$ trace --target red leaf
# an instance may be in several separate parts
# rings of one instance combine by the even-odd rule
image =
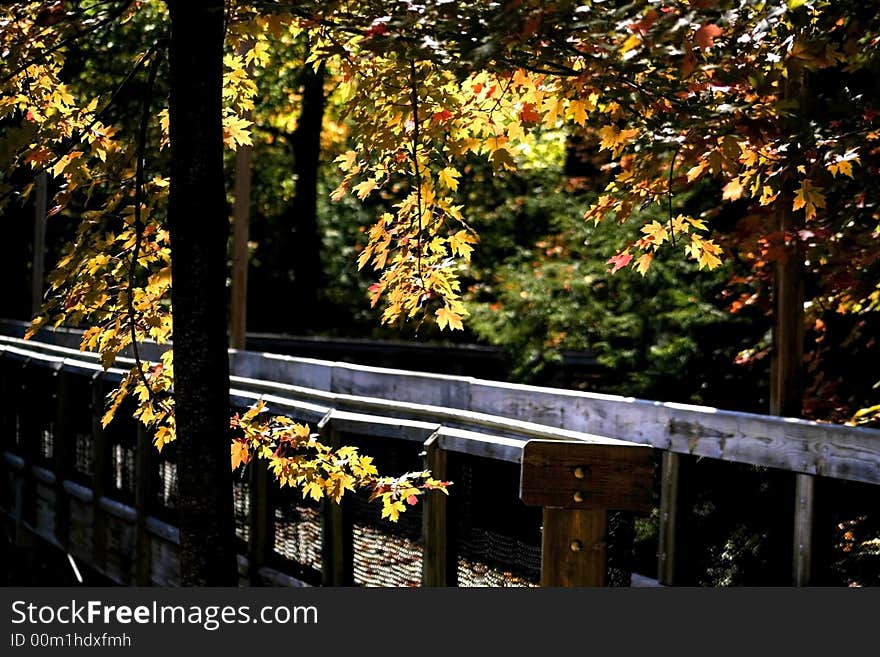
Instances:
[[[612,264],[613,268],[608,271],[613,274],[620,269],[627,266],[631,261],[633,256],[631,254],[624,252],[616,255],[607,261],[607,264]]]
[[[418,500],[416,495],[411,495],[406,498],[406,502],[410,505],[412,506],[416,504],[417,504]]]
[[[714,46],[714,38],[720,36],[722,32],[721,28],[714,24],[709,23],[700,27],[696,32],[694,38],[696,44],[704,50],[707,50]]]
[[[447,121],[452,118],[452,114],[448,109],[444,109],[441,111],[433,113],[432,120],[436,123],[443,123]]]

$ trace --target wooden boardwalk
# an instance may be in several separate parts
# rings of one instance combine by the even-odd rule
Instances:
[[[441,477],[447,460],[474,459],[517,471],[523,462],[523,448],[531,441],[562,441],[560,459],[581,443],[621,453],[640,444],[661,469],[660,487],[652,492],[661,517],[658,571],[662,583],[675,584],[681,454],[767,467],[808,475],[880,485],[880,431],[604,395],[242,351],[231,351],[232,403],[243,408],[262,398],[276,411],[310,423],[337,440],[355,438],[377,445],[391,445],[414,461],[422,457]],[[168,483],[171,464],[158,462],[145,436],[131,429],[123,440],[104,434],[96,420],[105,389],[121,376],[121,369],[103,373],[96,356],[70,347],[79,341],[75,332],[58,332],[38,342],[0,336],[3,392],[3,459],[8,485],[3,505],[15,521],[121,582],[168,584],[176,582],[175,532],[170,515],[153,514],[152,505]],[[464,570],[483,571],[482,582],[536,583],[476,561],[459,558],[451,529],[447,500],[431,494],[423,508],[420,531],[396,536],[331,504],[317,509],[299,505],[295,522],[275,517],[278,508],[266,477],[255,474],[247,480],[247,504],[239,504],[242,580],[254,583],[376,583],[367,578],[396,570],[392,581],[435,586],[465,582]],[[809,574],[813,499],[810,491],[792,491],[793,552],[796,572]],[[563,509],[569,520],[596,507],[597,490],[585,495],[577,481],[566,479],[559,484],[565,495],[580,494],[581,502],[542,504]],[[398,547],[365,561],[365,548],[385,540],[369,532],[379,532]],[[91,454],[92,475],[87,483],[76,475],[86,452]],[[294,554],[298,567],[289,572],[278,566],[277,554]],[[393,567],[371,571],[372,565],[410,553]],[[58,417],[33,420],[38,408],[44,415],[48,403],[53,403]],[[543,551],[547,553],[548,517],[545,510]],[[560,543],[575,554],[572,540]],[[285,530],[296,548],[285,545]],[[600,526],[594,542],[602,543]]]

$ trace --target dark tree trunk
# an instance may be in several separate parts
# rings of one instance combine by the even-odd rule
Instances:
[[[181,581],[184,586],[236,585],[237,575],[233,537],[233,509],[228,432],[229,406],[228,395],[226,255],[229,227],[223,177],[221,103],[223,45],[223,0],[168,0],[171,20],[170,83],[171,184],[168,217],[171,240],[173,284],[172,293],[175,357],[175,393],[177,432]]]
[[[299,308],[306,310],[300,316],[318,318],[317,305],[318,292],[324,285],[321,255],[321,239],[317,219],[317,196],[320,159],[320,141],[325,103],[323,65],[316,71],[309,65],[304,65],[301,77],[303,87],[301,116],[292,140],[294,159],[294,172],[297,177],[295,197],[285,216],[286,234],[289,241],[294,274],[293,300]]]

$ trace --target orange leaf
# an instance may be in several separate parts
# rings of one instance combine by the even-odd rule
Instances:
[[[246,441],[241,440],[233,440],[231,446],[231,464],[233,471],[242,463],[248,463],[250,455]]]
[[[726,200],[734,201],[742,197],[744,189],[738,177],[728,183],[723,189],[723,199]]]

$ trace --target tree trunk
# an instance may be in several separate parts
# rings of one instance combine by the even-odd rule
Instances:
[[[237,571],[233,537],[233,507],[228,432],[229,410],[229,376],[226,328],[226,256],[229,227],[223,177],[221,100],[224,27],[223,0],[167,0],[171,18],[170,91],[171,184],[168,215],[172,254],[175,369],[181,580],[184,586],[236,585]]]
[[[304,309],[300,316],[318,319],[316,305],[319,291],[324,285],[321,255],[322,244],[317,219],[317,191],[320,160],[320,141],[325,104],[323,64],[316,72],[310,65],[305,64],[301,76],[303,87],[301,116],[292,140],[294,159],[294,172],[297,178],[295,197],[285,217],[294,273],[293,301],[298,308]]]

